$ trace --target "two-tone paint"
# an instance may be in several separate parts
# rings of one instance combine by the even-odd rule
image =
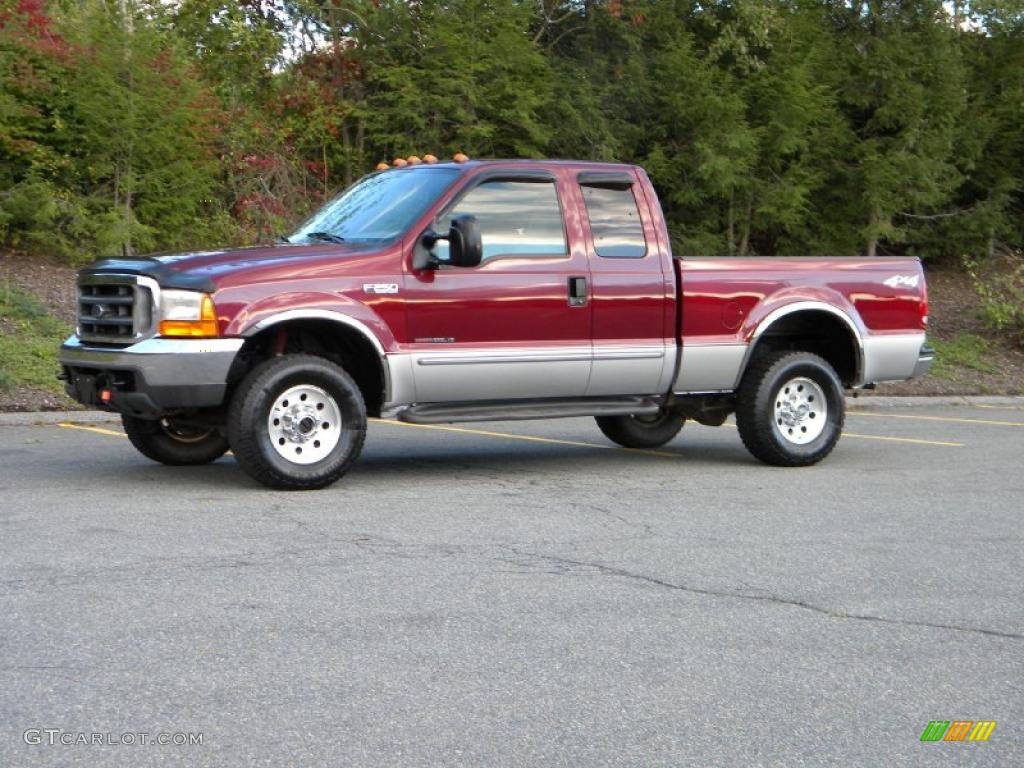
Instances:
[[[243,339],[293,322],[313,319],[335,323],[339,332],[359,335],[380,359],[385,387],[382,410],[392,412],[413,404],[531,399],[731,392],[737,387],[755,344],[779,321],[797,313],[825,313],[841,323],[855,352],[855,368],[844,383],[854,387],[912,376],[923,345],[927,308],[920,262],[906,258],[674,258],[658,199],[645,171],[635,166],[551,161],[486,161],[450,165],[461,172],[450,187],[401,238],[381,248],[343,244],[283,245],[101,262],[88,273],[147,274],[165,285],[193,286],[212,293],[222,337]],[[414,268],[414,254],[422,234],[480,180],[542,173],[554,180],[562,212],[567,253],[559,256],[501,257],[474,267]],[[597,171],[626,174],[632,179],[647,247],[643,258],[605,259],[596,254],[578,174]],[[586,295],[572,299],[566,285],[581,278]]]

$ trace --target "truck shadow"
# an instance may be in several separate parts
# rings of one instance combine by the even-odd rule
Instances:
[[[371,490],[396,479],[423,482],[431,480],[479,482],[510,480],[522,481],[527,475],[544,479],[540,482],[558,482],[552,475],[563,474],[567,478],[585,475],[620,476],[627,483],[631,473],[644,465],[689,472],[695,468],[728,470],[739,464],[755,463],[741,446],[718,443],[668,445],[654,453],[614,448],[519,443],[486,447],[461,447],[369,445],[349,473],[336,484],[323,490]],[[147,491],[165,492],[169,483],[180,489],[189,485],[191,490],[233,489],[266,490],[243,471],[230,454],[208,465],[172,467],[151,462],[140,456],[119,455],[89,464],[87,473],[83,472],[83,460],[64,463],[57,461],[49,463],[48,474],[55,482],[84,491],[113,487],[129,487],[144,497]]]

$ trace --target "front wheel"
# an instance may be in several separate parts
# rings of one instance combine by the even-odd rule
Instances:
[[[826,457],[833,449],[841,434],[845,415],[845,404],[841,382],[832,366],[820,356],[803,352],[779,352],[763,356],[745,374],[737,395],[736,422],[742,441],[751,454],[765,463],[778,466],[804,466],[814,464]]]
[[[145,420],[122,414],[122,423],[127,436],[134,447],[149,459],[168,465],[176,466],[205,464],[216,460],[228,450],[228,441],[217,429],[194,426],[176,419]]]
[[[359,389],[349,375],[338,365],[319,357],[300,354],[290,354],[272,358],[256,366],[244,379],[232,397],[228,418],[228,439],[240,465],[250,476],[271,488],[294,490],[320,488],[333,483],[346,473],[361,452],[367,427],[366,409]]]
[[[599,416],[595,418],[599,428],[605,436],[614,442],[625,447],[642,449],[659,447],[671,441],[681,430],[685,422],[685,416],[663,409],[653,414],[609,416]]]

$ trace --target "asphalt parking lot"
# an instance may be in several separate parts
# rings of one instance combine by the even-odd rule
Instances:
[[[374,422],[360,464],[338,485],[316,493],[275,493],[253,484],[228,456],[204,468],[165,468],[136,455],[116,423],[0,426],[0,766],[292,765],[737,766],[1024,765],[1024,460],[1024,405],[868,409],[850,413],[845,438],[822,466],[793,470],[759,466],[744,450],[734,429],[688,425],[674,442],[654,452],[613,448],[588,419],[427,428]],[[26,744],[29,729],[104,735],[201,733],[202,745],[74,744]],[[920,742],[932,720],[997,721],[988,742]]]

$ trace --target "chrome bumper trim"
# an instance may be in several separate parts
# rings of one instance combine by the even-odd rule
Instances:
[[[910,378],[915,378],[923,376],[927,374],[931,368],[933,364],[935,356],[935,350],[931,347],[927,346],[923,346],[920,351],[918,359]]]
[[[228,372],[245,340],[238,338],[206,339],[178,339],[150,338],[126,347],[94,347],[72,335],[60,348],[58,359],[62,366],[86,377],[111,372],[132,372],[135,376],[136,393],[147,396],[156,406],[178,407],[184,404],[202,407],[219,405],[226,388]],[[69,384],[73,389],[75,376],[69,378]]]

